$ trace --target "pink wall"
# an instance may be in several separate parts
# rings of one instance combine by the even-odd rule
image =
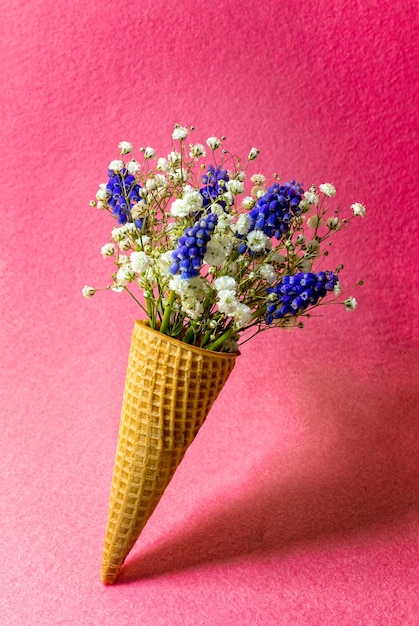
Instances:
[[[109,624],[123,614],[123,622],[166,624],[229,623],[412,624],[412,502],[414,498],[414,416],[417,363],[417,212],[415,194],[418,175],[418,5],[416,1],[277,0],[220,2],[147,0],[132,2],[17,0],[0,5],[2,204],[3,246],[0,254],[2,382],[0,393],[4,436],[0,458],[5,464],[1,506],[7,505],[13,520],[3,528],[2,602],[7,624]],[[80,287],[108,279],[99,250],[108,237],[109,223],[88,206],[121,139],[167,151],[173,122],[196,125],[196,138],[226,134],[232,151],[245,154],[253,144],[261,148],[260,169],[309,183],[333,182],[343,207],[357,200],[367,205],[367,216],[337,241],[348,285],[363,277],[366,285],[355,294],[360,306],[354,314],[332,310],[299,333],[269,333],[248,344],[223,404],[213,411],[223,437],[210,429],[186,462],[183,478],[197,473],[205,457],[208,472],[191,492],[180,481],[147,540],[154,545],[174,507],[178,522],[201,512],[192,508],[197,499],[205,517],[211,497],[199,501],[201,490],[212,490],[214,507],[230,482],[246,501],[247,468],[260,464],[261,477],[290,475],[284,499],[292,508],[286,520],[297,528],[306,509],[317,511],[303,541],[322,536],[289,558],[288,569],[281,553],[237,566],[207,566],[205,553],[177,578],[161,553],[157,579],[103,591],[97,573],[126,358],[135,306],[113,293],[82,300]],[[247,534],[237,535],[235,551],[228,551],[229,537],[240,524],[233,513],[220,546],[231,558],[250,553],[244,546],[257,544],[256,522],[250,518]],[[298,480],[302,471],[305,485],[321,475],[309,498]],[[254,440],[253,422],[276,435]],[[346,495],[340,503],[336,476],[342,476]],[[332,539],[320,529],[336,518]],[[253,577],[261,587],[256,595],[245,584]],[[174,544],[171,554],[179,561],[186,550]],[[209,618],[205,607],[208,588],[214,605]],[[280,543],[279,534],[264,532],[274,546]],[[383,523],[376,537],[368,534],[376,522]],[[234,433],[241,432],[242,458]],[[259,524],[268,514],[261,504]],[[356,528],[356,540],[345,536]],[[226,603],[236,608],[228,615]],[[185,584],[189,595],[181,600]]]

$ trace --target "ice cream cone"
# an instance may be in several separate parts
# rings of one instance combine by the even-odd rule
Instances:
[[[112,483],[101,570],[102,582],[109,584],[113,583],[123,562],[134,545],[143,528],[159,501],[190,444],[193,440],[232,370],[235,363],[235,356],[203,350],[171,338],[149,328],[145,323],[137,321],[133,332],[126,378],[117,448]]]

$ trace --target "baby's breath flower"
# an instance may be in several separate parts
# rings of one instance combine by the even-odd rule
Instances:
[[[119,173],[124,167],[124,162],[121,160],[114,160],[109,164],[108,169],[114,172],[115,173]]]
[[[244,192],[244,185],[241,181],[232,179],[234,180],[228,180],[226,184],[228,189],[233,195],[237,195]]]
[[[266,177],[262,174],[255,174],[249,179],[257,186],[261,186],[265,185],[266,181]]]
[[[206,140],[206,143],[210,149],[214,151],[214,150],[218,149],[221,145],[221,140],[214,136],[210,137]]]
[[[214,286],[217,291],[221,291],[226,290],[236,292],[237,288],[237,284],[235,279],[232,276],[224,275],[217,278],[214,282]]]
[[[257,157],[260,152],[257,148],[253,147],[252,148],[249,153],[248,158],[249,161],[252,161],[257,158]]]
[[[254,230],[247,234],[247,244],[250,250],[254,252],[259,252],[263,250],[266,246],[269,240],[269,237],[265,235],[262,231],[258,230]]]
[[[138,162],[135,160],[133,159],[127,163],[126,166],[127,171],[132,175],[136,175],[140,170],[140,166]]]
[[[167,172],[169,169],[169,164],[168,160],[163,157],[160,157],[157,162],[157,169],[161,171]]]
[[[366,208],[363,204],[359,203],[355,203],[351,205],[351,209],[353,210],[353,214],[356,216],[364,217],[366,212]]]
[[[175,166],[181,163],[181,154],[173,149],[168,155],[168,159],[167,159],[170,166]]]
[[[338,230],[340,226],[339,218],[336,216],[335,216],[327,219],[326,223],[327,227],[331,230]]]
[[[135,279],[135,271],[131,268],[129,264],[127,264],[120,267],[116,275],[116,279],[119,286],[124,286]]]
[[[250,308],[243,303],[239,303],[234,314],[235,327],[238,329],[243,328],[251,321],[252,317],[252,312]]]
[[[309,190],[304,193],[304,197],[306,202],[309,204],[313,204],[317,206],[317,205],[319,201],[319,196],[318,196],[314,187],[311,187]],[[304,202],[304,201],[305,200],[301,201]]]
[[[85,298],[89,298],[93,297],[96,292],[95,288],[92,286],[84,286],[82,290],[82,293]]]
[[[340,281],[337,281],[334,287],[333,292],[335,296],[339,296],[341,292],[341,286]]]
[[[130,239],[126,238],[125,238],[120,241],[119,242],[119,248],[124,251],[127,251],[131,249],[131,244],[132,246]]]
[[[312,215],[307,221],[307,226],[312,229],[314,230],[315,229],[321,224],[321,218],[317,215]]]
[[[118,145],[118,147],[122,155],[125,155],[133,151],[133,146],[130,142],[126,141],[121,141]]]
[[[271,264],[265,263],[259,267],[259,272],[263,279],[264,278],[270,284],[274,283],[277,279],[277,274],[274,268]]]
[[[189,130],[185,127],[180,126],[176,125],[173,131],[172,135],[172,139],[182,141],[188,136],[189,132]]]
[[[251,210],[254,206],[256,201],[255,200],[255,199],[250,196],[246,196],[242,201],[242,207],[246,210]]]
[[[326,196],[328,197],[332,197],[336,195],[336,190],[334,186],[330,183],[324,183],[319,186],[320,191]]]
[[[113,256],[115,251],[115,248],[113,244],[112,243],[108,243],[101,247],[101,255],[104,257]]]
[[[357,306],[357,300],[353,297],[352,296],[348,298],[343,302],[346,310],[349,311],[354,310]]]
[[[238,300],[236,299],[236,295],[235,291],[231,290],[224,289],[218,291],[218,309],[220,313],[227,315],[231,315],[235,313],[239,304]]]
[[[143,251],[133,251],[130,257],[130,264],[133,270],[138,273],[144,273],[147,269],[151,267],[152,263],[152,259]]]
[[[144,152],[144,158],[146,159],[150,159],[155,157],[156,155],[156,153],[154,149],[150,147],[146,147],[145,151]]]
[[[201,144],[197,143],[198,144],[190,144],[189,149],[190,147],[190,151],[189,154],[191,158],[194,158],[205,157],[206,155],[205,147]]]
[[[226,251],[222,245],[213,238],[208,243],[206,247],[206,251],[203,259],[205,264],[216,266],[222,266],[226,258]]]

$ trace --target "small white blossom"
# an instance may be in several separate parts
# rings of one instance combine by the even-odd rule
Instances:
[[[185,127],[179,126],[175,126],[175,127],[172,134],[172,138],[175,140],[183,141],[188,135],[189,134],[189,130]]]
[[[250,196],[246,196],[242,201],[241,203],[243,208],[246,210],[250,210],[253,208],[255,204],[255,199]]]
[[[213,137],[209,137],[206,141],[206,143],[211,150],[215,150],[219,148],[221,145],[221,139],[220,141],[217,137],[211,136]]]
[[[242,328],[246,326],[251,320],[252,316],[251,309],[246,305],[242,303],[239,303],[234,313],[234,317],[235,323],[236,328]]]
[[[221,291],[226,290],[236,292],[237,288],[237,284],[235,280],[232,276],[224,275],[217,278],[214,282],[214,286],[217,291]]]
[[[364,217],[366,212],[366,208],[363,204],[359,203],[355,203],[351,205],[351,209],[353,210],[353,214],[356,216]]]
[[[125,236],[125,231],[123,228],[115,227],[112,230],[111,237],[113,240],[117,242],[122,240]]]
[[[130,263],[133,270],[138,273],[143,273],[152,266],[152,260],[145,252],[141,251],[133,251],[130,257]]]
[[[125,165],[123,161],[121,160],[114,160],[109,164],[108,169],[113,171],[114,173],[118,173],[123,169]]]
[[[202,304],[196,297],[190,296],[181,301],[181,308],[184,312],[189,318],[194,320],[199,318],[202,314],[204,309]]]
[[[130,239],[126,238],[120,240],[118,245],[121,250],[126,251],[130,250],[132,246],[132,243]]]
[[[189,149],[190,147],[190,151],[189,154],[191,158],[195,158],[204,157],[206,156],[206,152],[205,148],[202,144],[196,143],[198,144],[190,144]]]
[[[262,174],[255,174],[249,179],[257,186],[263,186],[266,182],[266,177]]]
[[[171,151],[168,155],[168,159],[167,159],[170,165],[176,165],[180,164],[181,160],[181,155],[179,152],[175,151]]]
[[[340,225],[339,218],[336,216],[332,217],[329,217],[326,222],[327,227],[331,230],[333,230],[335,231],[339,229]]]
[[[89,298],[93,297],[96,291],[94,287],[92,286],[84,286],[82,290],[82,293],[85,298]]]
[[[241,170],[237,172],[235,178],[241,182],[243,182],[245,179],[246,181],[246,175],[245,171]]]
[[[169,164],[168,160],[163,157],[162,157],[158,159],[157,164],[157,169],[161,171],[167,172],[169,169]]]
[[[148,207],[147,203],[142,200],[137,203],[131,207],[131,214],[134,219],[139,219],[143,217],[146,213]]]
[[[277,279],[277,274],[274,268],[271,264],[265,263],[260,266],[259,271],[260,275],[270,284],[274,283]]]
[[[252,148],[249,153],[248,158],[249,161],[255,160],[258,155],[260,151],[257,148],[253,147]]]
[[[119,286],[124,286],[128,283],[133,281],[135,278],[135,271],[131,268],[129,264],[127,264],[120,267],[116,275],[116,279]]]
[[[320,226],[321,222],[321,218],[317,215],[312,215],[307,221],[307,226],[312,229],[314,230],[318,228]]]
[[[339,296],[341,292],[341,285],[339,281],[338,280],[333,289],[333,292],[335,296]]]
[[[227,181],[227,187],[230,192],[234,195],[239,195],[237,194],[243,193],[245,188],[243,183],[241,181],[233,179],[234,180],[231,180]]]
[[[345,309],[348,311],[354,310],[357,306],[357,300],[353,297],[352,296],[345,300],[344,300],[343,304],[345,305]]]
[[[326,196],[331,197],[335,196],[336,194],[336,190],[334,186],[332,184],[328,183],[324,183],[319,186],[320,191]]]
[[[107,190],[107,183],[103,183],[99,185],[99,188],[96,194],[96,199],[102,201],[106,202],[108,198],[109,198],[111,194],[109,190]]]
[[[203,259],[205,264],[216,266],[221,266],[224,262],[226,258],[226,251],[220,243],[213,239],[211,239],[206,246],[206,251]]]
[[[115,251],[115,248],[113,244],[112,243],[108,243],[101,247],[101,255],[104,257],[113,256]]]
[[[234,314],[238,307],[239,303],[236,297],[235,291],[231,290],[219,290],[217,296],[218,294],[218,310],[222,313],[226,315],[230,315]]]
[[[126,166],[127,171],[132,175],[136,175],[140,170],[140,166],[138,162],[135,160],[133,159],[127,163]]]
[[[144,158],[146,159],[150,159],[155,157],[156,155],[156,153],[154,149],[150,147],[146,147],[146,148],[144,151]]]
[[[314,187],[311,187],[309,190],[304,193],[304,196],[306,203],[311,204],[317,205],[319,201],[319,197],[316,192]],[[304,203],[304,199],[302,202]]]
[[[125,155],[133,151],[133,146],[130,142],[126,141],[121,141],[118,145],[118,147],[122,155]]]
[[[250,250],[254,252],[258,252],[266,248],[268,243],[269,239],[262,231],[258,230],[254,230],[247,234],[247,244]]]

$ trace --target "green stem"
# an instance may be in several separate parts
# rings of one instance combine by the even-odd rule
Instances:
[[[221,347],[223,343],[227,340],[234,334],[238,331],[233,328],[230,328],[230,329],[226,331],[221,335],[213,342],[206,348],[207,350],[216,351]]]
[[[171,313],[172,307],[176,298],[176,294],[174,291],[170,291],[168,297],[167,305],[164,311],[163,317],[160,329],[160,332],[164,334],[168,334],[168,330],[170,322]]]

